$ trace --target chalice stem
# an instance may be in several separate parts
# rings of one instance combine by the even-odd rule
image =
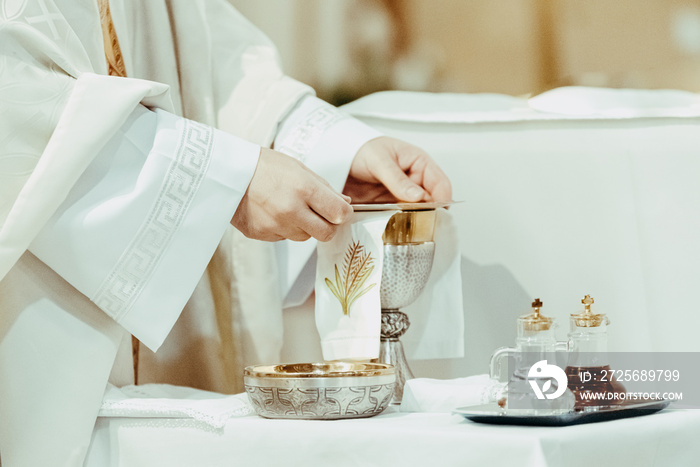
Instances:
[[[396,382],[393,395],[392,404],[400,404],[402,400],[405,382],[414,377],[406,359],[403,347],[399,337],[404,334],[410,325],[410,323],[407,315],[397,309],[382,309],[382,327],[380,345],[379,362],[390,364],[395,367],[396,377]]]

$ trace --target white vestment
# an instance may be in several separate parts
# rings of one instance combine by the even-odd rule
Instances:
[[[81,465],[108,376],[116,383],[129,382],[131,367],[129,333],[139,337],[150,350],[142,348],[140,380],[144,382],[168,382],[224,392],[240,392],[240,370],[244,364],[277,361],[282,340],[281,311],[283,298],[304,261],[278,265],[272,245],[247,239],[228,224],[255,170],[260,145],[275,147],[298,158],[341,190],[352,158],[362,144],[379,134],[317,99],[310,88],[287,77],[280,71],[273,45],[223,0],[112,0],[110,7],[128,78],[107,77],[97,0],[3,0],[0,4],[0,355],[0,453],[4,466]],[[313,246],[304,245],[301,253],[285,253],[288,262],[304,257]]]

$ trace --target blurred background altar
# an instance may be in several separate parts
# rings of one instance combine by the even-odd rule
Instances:
[[[279,48],[286,71],[292,76],[315,87],[321,97],[335,104],[345,103],[372,92],[390,89],[466,93],[491,92],[528,96],[557,86],[574,85],[638,88],[669,88],[700,91],[700,0],[502,0],[498,2],[479,0],[230,0],[234,6],[265,32]]]
[[[559,339],[566,337],[569,314],[581,311],[580,299],[590,292],[596,299],[597,312],[608,314],[613,323],[610,330],[611,351],[700,351],[695,333],[700,326],[695,290],[700,282],[700,185],[696,182],[700,169],[700,95],[641,91],[667,89],[700,92],[700,0],[407,0],[230,0],[234,5],[276,43],[288,74],[313,86],[322,98],[337,105],[355,101],[345,109],[389,135],[399,137],[426,149],[453,179],[454,198],[465,202],[451,208],[459,229],[465,321],[465,358],[413,361],[410,345],[406,350],[416,376],[450,378],[485,372],[490,354],[498,347],[514,344],[516,320],[537,296],[545,302],[543,313],[560,321]],[[283,358],[287,361],[311,361],[321,359],[311,301],[285,312]],[[608,93],[593,102],[591,93],[544,94],[554,113],[539,112],[528,98],[565,85],[641,90]],[[380,93],[385,90],[418,91],[411,93]]]

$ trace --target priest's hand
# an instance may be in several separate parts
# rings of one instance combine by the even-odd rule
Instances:
[[[303,241],[313,237],[321,241],[329,241],[335,234],[339,225],[350,219],[353,211],[349,203],[349,198],[334,191],[328,183],[297,160],[274,150],[263,148],[253,177],[231,221],[232,225],[249,238],[268,241],[276,241],[284,239]]]
[[[389,137],[379,137],[369,141],[362,146],[353,160],[343,193],[351,197],[353,203],[390,202],[402,201],[408,202],[430,201],[443,202],[452,201],[452,191],[450,182],[447,176],[425,151],[408,143]]]

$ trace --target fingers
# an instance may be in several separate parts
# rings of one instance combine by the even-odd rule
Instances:
[[[294,241],[302,242],[308,240],[311,236],[303,230],[296,228],[294,228],[287,233],[283,238],[288,239]]]
[[[319,184],[307,186],[305,199],[310,208],[329,223],[338,225],[348,221],[352,215],[353,209],[343,195],[338,194],[329,187]]]
[[[322,241],[329,241],[338,230],[338,226],[351,218],[353,210],[349,203],[349,198],[335,192],[327,182],[297,161],[281,153],[263,148],[256,171],[230,223],[248,237],[260,240],[271,241],[286,239],[297,241],[304,241],[312,237]]]
[[[300,198],[301,203],[295,207],[282,211],[276,220],[276,231],[285,238],[295,241],[305,241],[312,237],[322,242],[330,241],[336,234],[341,224],[349,220],[352,213],[352,209],[347,202],[336,193],[324,186],[322,190],[314,191],[310,198]],[[332,222],[327,219],[332,219]]]
[[[380,137],[369,141],[362,146],[353,161],[350,173],[345,185],[344,192],[352,195],[354,202],[390,202],[387,200],[413,202],[428,201],[452,201],[452,191],[449,179],[425,151],[408,143],[388,137]]]
[[[289,223],[283,224],[284,227],[279,228],[280,236],[274,240],[287,239],[294,241],[305,241],[312,237],[319,241],[324,242],[330,241],[336,234],[340,226],[329,222],[324,219],[308,207],[307,209],[296,212],[293,219],[289,219]]]
[[[434,161],[430,158],[423,174],[423,184],[429,196],[426,200],[438,202],[449,202],[453,200],[452,188],[450,180]]]
[[[305,167],[306,170],[319,182],[329,189],[333,193],[334,193],[342,198],[348,205],[352,201],[351,197],[346,195],[342,193],[337,193],[333,188],[328,181],[318,175],[309,169]]]
[[[391,157],[384,157],[377,160],[373,171],[372,171],[377,180],[385,186],[387,190],[399,200],[410,202],[417,202],[423,200],[427,194],[425,190],[419,185],[410,179],[397,163],[395,159]]]
[[[290,194],[286,200],[280,200],[277,211],[270,217],[269,221],[261,231],[266,232],[273,232],[282,238],[297,241],[305,241],[312,237],[323,242],[331,240],[335,235],[340,225],[350,219],[352,208],[342,197],[331,189],[315,180],[307,180],[306,184]]]
[[[306,214],[300,219],[300,228],[306,236],[305,240],[312,237],[319,241],[324,242],[330,241],[336,234],[340,226],[329,222],[322,218],[312,210],[308,210]]]
[[[300,228],[312,237],[320,241],[329,241],[336,233],[338,226],[350,220],[353,214],[353,210],[348,201],[349,197],[337,193],[323,180],[324,183],[319,183],[311,184],[306,187],[305,200],[309,208],[308,212],[301,216],[300,221],[301,221]]]
[[[396,149],[398,158],[398,165],[406,170],[408,177],[422,187],[426,193],[423,200],[427,201],[446,202],[452,201],[452,187],[449,179],[436,162],[422,149],[407,143],[397,145]]]
[[[248,237],[260,240],[273,242],[288,239],[294,241],[305,241],[312,237],[324,242],[333,238],[340,226],[328,222],[313,210],[300,198],[296,201],[288,204],[280,203],[279,210],[273,216],[266,216],[262,219],[246,219],[242,213],[237,213],[237,221],[234,225]]]
[[[437,202],[451,202],[453,198],[451,185],[449,181],[445,181],[447,182],[442,182],[433,187],[431,191],[431,200]]]

